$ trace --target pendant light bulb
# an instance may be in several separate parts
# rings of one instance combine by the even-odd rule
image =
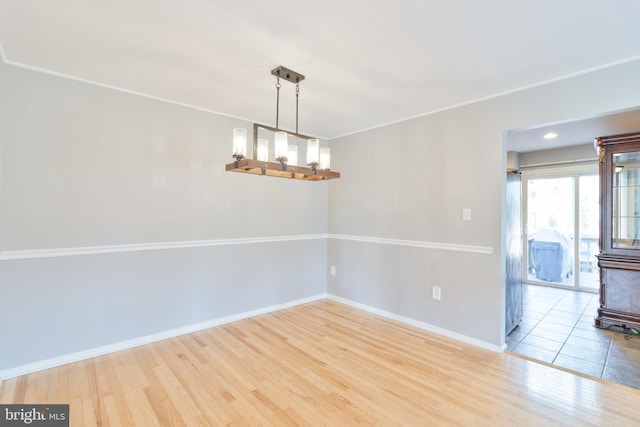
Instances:
[[[325,170],[329,170],[330,168],[330,148],[328,147],[322,147],[319,151],[319,168]]]
[[[268,161],[268,140],[266,139],[258,139],[257,144],[257,160],[260,161]]]
[[[240,128],[234,128],[233,133],[233,156],[236,160],[240,160],[246,157],[246,152],[247,148],[246,143],[247,139],[246,138],[246,129]]]
[[[312,166],[317,166],[319,162],[319,139],[309,139],[307,145],[307,165]]]
[[[297,166],[298,153],[298,149],[297,145],[288,145],[288,157],[287,155],[288,160],[288,164],[292,166]]]
[[[275,157],[276,161],[283,163],[287,163],[288,147],[287,132],[275,132],[274,136],[275,140]]]

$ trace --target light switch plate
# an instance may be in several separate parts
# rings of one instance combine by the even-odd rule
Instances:
[[[471,208],[463,208],[462,213],[462,217],[463,221],[471,221],[471,216],[472,212]]]

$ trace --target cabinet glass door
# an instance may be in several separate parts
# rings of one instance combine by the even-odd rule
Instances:
[[[623,249],[640,249],[640,152],[631,152],[627,153],[613,153],[613,184],[612,193],[613,197],[612,204],[612,247]]]

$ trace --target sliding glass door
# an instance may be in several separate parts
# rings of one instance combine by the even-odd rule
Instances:
[[[529,171],[523,171],[523,221],[525,233],[524,246],[523,278],[524,282],[594,291],[598,289],[596,254],[598,250],[599,209],[598,202],[598,173],[592,166],[557,169]]]
[[[577,267],[580,287],[587,290],[599,291],[599,280],[596,254],[597,255],[599,251],[599,224],[600,220],[599,193],[599,178],[598,174],[590,174],[588,175],[580,175],[579,180],[579,250],[578,256],[579,264]]]

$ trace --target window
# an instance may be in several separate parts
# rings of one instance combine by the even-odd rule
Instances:
[[[584,290],[597,291],[599,286],[596,254],[598,253],[599,224],[599,180],[596,165],[588,165],[523,171],[523,218],[524,242],[523,282],[574,288]]]

